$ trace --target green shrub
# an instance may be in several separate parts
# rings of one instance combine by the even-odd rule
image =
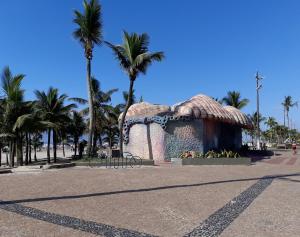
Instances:
[[[184,159],[189,158],[208,158],[206,159],[215,158],[236,158],[240,157],[239,153],[229,150],[228,151],[224,149],[223,151],[217,152],[213,150],[211,150],[204,154],[200,152],[192,151],[184,151],[180,156],[180,158]]]

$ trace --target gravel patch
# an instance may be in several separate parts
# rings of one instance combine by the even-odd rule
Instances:
[[[218,236],[248,207],[274,180],[274,177],[264,177],[226,204],[225,206],[218,210],[210,216],[203,222],[191,232],[185,235],[184,237],[209,237]]]

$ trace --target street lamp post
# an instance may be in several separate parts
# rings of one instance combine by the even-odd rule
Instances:
[[[260,76],[258,72],[256,74],[256,84],[257,100],[257,116],[256,120],[257,118],[256,124],[257,122],[257,132],[256,130],[257,136],[257,149],[259,150],[261,149],[260,134],[260,123],[259,119],[260,115],[259,110],[259,91],[262,87],[262,83],[261,85],[260,82],[263,78]]]

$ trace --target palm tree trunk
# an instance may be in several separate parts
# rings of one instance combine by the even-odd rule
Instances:
[[[0,144],[0,167],[2,164],[2,144]]]
[[[287,110],[286,114],[287,118],[287,127],[289,130],[290,125],[289,127],[289,112]]]
[[[57,139],[56,132],[53,128],[53,149],[54,163],[56,163],[57,157]]]
[[[93,141],[94,123],[94,113],[92,97],[92,91],[91,72],[91,59],[89,58],[87,58],[87,79],[88,93],[89,111],[89,120],[90,118],[89,127],[88,141],[87,148],[87,152],[88,156],[90,156],[92,151],[93,151],[92,143]]]
[[[62,141],[62,145],[63,153],[63,157],[65,157],[65,144],[63,139]]]
[[[51,134],[51,130],[49,127],[48,132],[48,137],[47,152],[47,163],[50,164],[50,144]]]
[[[286,111],[284,106],[284,127],[286,123],[285,121],[286,115]]]
[[[31,136],[29,132],[28,136],[28,140],[29,144],[28,143],[29,149],[29,163],[32,163],[32,159],[31,152],[32,151],[31,148]]]
[[[16,149],[17,144],[16,137],[13,141],[13,145],[12,156],[12,165],[14,168],[15,165],[15,161],[16,151],[17,147]]]
[[[11,141],[9,141],[9,166],[12,167],[13,167],[12,165],[13,161],[12,163],[13,157],[13,142]]]
[[[93,143],[92,147],[93,151],[92,149],[92,155],[94,156],[96,154],[97,142],[97,138],[98,136],[96,131],[94,131],[93,138]]]
[[[18,136],[16,140],[16,146],[17,150],[16,148],[17,158],[17,165],[19,166],[23,166],[23,151],[22,142],[22,138]]]
[[[76,159],[77,151],[78,143],[76,140],[74,143],[74,155]]]
[[[9,142],[9,159],[10,159],[9,163],[10,167],[14,167],[14,163],[15,147],[15,143],[14,141],[15,139]]]
[[[8,155],[8,151],[6,151],[6,165],[9,166],[9,160]]]
[[[37,148],[34,144],[34,157],[35,163],[37,161],[37,157],[36,152],[37,154],[36,149]]]
[[[110,152],[109,150],[110,154],[111,159],[112,157],[112,135],[110,130],[109,133],[109,142]]]
[[[103,145],[101,136],[100,134],[99,139],[98,137],[100,147],[102,147],[102,145]]]
[[[28,134],[26,131],[25,136],[25,140],[26,144],[25,151],[26,155],[25,153],[25,165],[28,165],[29,155],[29,151],[28,142],[29,144],[28,138]]]
[[[130,81],[130,85],[129,90],[128,97],[125,109],[122,115],[119,128],[120,128],[120,140],[119,138],[120,146],[120,157],[123,157],[123,127],[125,120],[127,112],[130,106],[130,102],[132,99],[133,92],[134,78],[131,78]]]

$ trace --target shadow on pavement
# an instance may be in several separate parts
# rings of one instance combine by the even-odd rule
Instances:
[[[104,192],[84,194],[77,195],[57,196],[37,198],[24,199],[5,201],[0,201],[0,205],[11,204],[22,203],[26,203],[46,201],[59,200],[76,199],[92,197],[95,197],[111,195],[131,193],[148,192],[163,190],[172,189],[182,188],[197,187],[208,185],[212,185],[225,183],[240,182],[250,181],[262,179],[282,179],[286,181],[296,182],[300,182],[299,180],[295,180],[287,178],[288,177],[296,176],[300,176],[300,173],[292,173],[294,174],[274,175],[260,177],[241,179],[236,179],[216,181],[210,182],[191,184],[185,184],[165,186],[162,186],[150,188],[134,189],[114,191],[108,192]]]

